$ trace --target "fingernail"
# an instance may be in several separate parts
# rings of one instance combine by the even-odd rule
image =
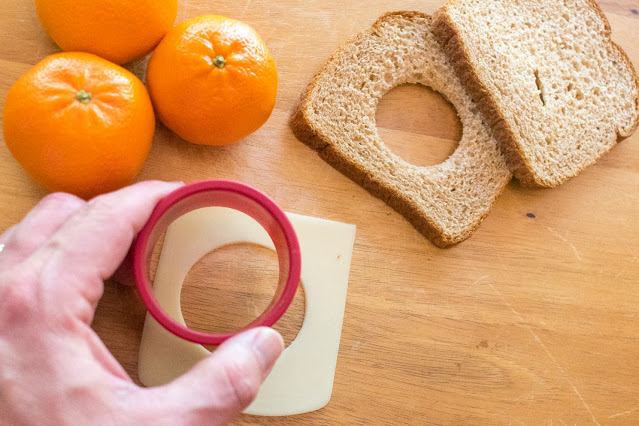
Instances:
[[[265,372],[265,376],[268,374],[284,349],[284,343],[281,335],[271,328],[265,327],[256,329],[251,347],[257,358],[261,364]]]

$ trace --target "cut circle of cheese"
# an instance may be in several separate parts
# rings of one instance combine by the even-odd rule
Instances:
[[[302,261],[301,282],[306,294],[306,311],[302,326],[296,338],[284,351],[261,387],[255,400],[244,412],[249,414],[271,416],[294,415],[316,410],[326,405],[331,398],[346,299],[349,272],[356,226],[293,214],[287,215],[298,236]],[[190,269],[206,254],[218,248],[234,243],[250,243],[273,249],[273,243],[264,229],[250,217],[238,211],[221,207],[210,207],[192,211],[181,217],[168,227],[154,282],[155,297],[169,315],[184,325],[180,302],[181,287]],[[140,381],[146,386],[156,386],[165,384],[185,373],[199,361],[209,356],[210,352],[201,345],[182,340],[164,329],[151,315],[147,314],[140,347],[138,368]]]

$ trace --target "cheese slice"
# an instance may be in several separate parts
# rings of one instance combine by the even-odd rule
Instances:
[[[298,236],[302,259],[301,283],[304,287],[306,297],[304,321],[296,339],[286,348],[261,387],[255,400],[244,412],[249,414],[271,416],[300,414],[322,408],[329,402],[332,391],[345,306],[349,273],[356,226],[293,214],[287,214]],[[154,281],[154,295],[163,308],[175,321],[185,324],[180,305],[181,287],[190,269],[206,254],[225,245],[244,242],[256,244],[274,250],[273,243],[264,229],[250,217],[236,210],[220,207],[210,207],[193,211],[177,219],[167,230]],[[211,353],[203,346],[180,339],[164,329],[147,313],[140,348],[138,369],[141,382],[147,386],[163,385],[185,373],[196,363]]]

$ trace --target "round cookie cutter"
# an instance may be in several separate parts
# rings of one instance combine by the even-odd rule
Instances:
[[[288,308],[293,299],[300,280],[301,266],[301,254],[298,239],[291,223],[283,211],[268,197],[256,189],[240,183],[221,180],[210,180],[183,186],[162,199],[156,206],[148,221],[136,238],[133,256],[133,270],[138,290],[149,312],[160,325],[173,334],[188,341],[205,345],[217,345],[241,331],[258,326],[273,326]],[[174,220],[191,211],[201,208],[214,206],[225,207],[243,212],[259,223],[267,232],[274,244],[279,261],[279,277],[277,290],[271,302],[262,314],[246,326],[232,333],[214,334],[192,330],[173,319],[165,312],[155,298],[149,274],[149,267],[152,254],[160,236]]]

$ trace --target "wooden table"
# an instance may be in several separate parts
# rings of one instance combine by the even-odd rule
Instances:
[[[444,0],[356,0],[345,2],[278,0],[229,1],[181,0],[177,22],[197,15],[215,13],[241,19],[253,25],[267,42],[279,66],[280,86],[275,111],[265,127],[235,146],[219,149],[190,145],[159,125],[150,157],[139,179],[196,180],[219,177],[243,181],[268,193],[287,211],[357,224],[357,233],[332,402],[322,410],[298,417],[273,419],[244,416],[237,423],[284,424],[404,423],[573,424],[639,424],[639,133],[621,143],[595,165],[557,190],[526,190],[513,180],[479,230],[467,241],[452,249],[439,250],[413,229],[401,216],[329,166],[292,135],[287,123],[291,109],[313,74],[337,47],[388,10],[412,9],[432,13]],[[183,294],[187,323],[197,327],[214,320],[216,330],[250,319],[265,302],[278,270],[272,252],[238,245],[207,256],[189,275]],[[436,94],[422,87],[399,87],[384,97],[377,115],[380,134],[393,150],[415,164],[436,164],[452,152],[461,131],[453,109]],[[0,96],[3,100],[11,84],[31,66],[58,49],[41,29],[31,0],[3,0],[0,9]],[[137,354],[145,310],[134,290],[109,282],[93,326],[132,377],[137,381]],[[45,192],[31,182],[1,143],[0,148],[0,231],[20,220]],[[633,62],[639,66],[639,4],[631,0],[601,0],[601,5],[610,19],[615,40],[627,51]],[[301,292],[278,326],[290,343],[303,320],[304,302]],[[128,67],[143,77],[144,60]]]

